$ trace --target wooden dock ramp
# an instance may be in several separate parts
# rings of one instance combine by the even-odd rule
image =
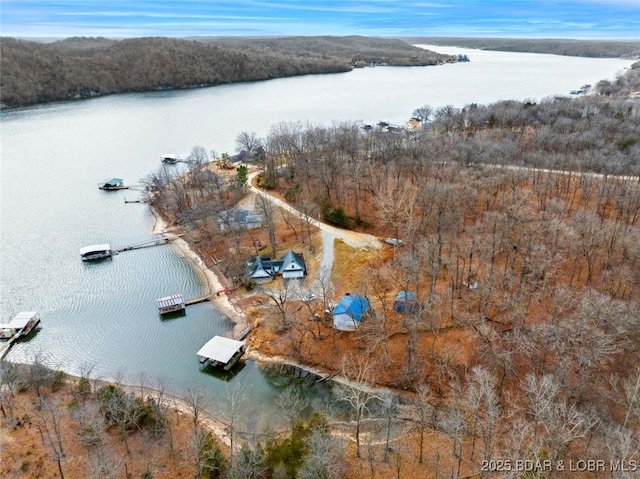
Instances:
[[[210,301],[211,297],[209,296],[201,296],[203,297],[199,297],[191,299],[185,301],[185,306],[187,306],[204,302]]]

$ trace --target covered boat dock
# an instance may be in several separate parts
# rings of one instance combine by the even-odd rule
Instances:
[[[4,324],[0,324],[0,334],[3,339],[8,339],[14,336],[18,336],[18,337],[26,335],[41,322],[38,313],[35,311],[19,312],[9,323]]]
[[[163,297],[157,299],[157,303],[160,313],[160,314],[164,314],[181,311],[185,310],[185,300],[181,294],[174,294],[169,296]]]
[[[100,184],[99,189],[106,190],[113,190],[128,189],[129,187],[123,184],[123,179],[119,178],[113,178],[106,180]]]
[[[84,247],[80,249],[80,254],[82,261],[87,261],[104,258],[111,257],[113,252],[109,243],[105,243],[103,244],[98,244]]]
[[[208,362],[211,366],[216,367],[221,366],[224,370],[229,371],[240,358],[244,352],[245,342],[219,336],[215,336],[205,344],[197,353],[202,364]]]

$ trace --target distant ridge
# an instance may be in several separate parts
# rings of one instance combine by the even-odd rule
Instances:
[[[216,38],[203,37],[195,40],[155,37],[119,40],[100,38],[73,37],[49,43],[3,38],[0,47],[2,73],[0,88],[0,104],[3,108],[23,106],[45,102],[86,98],[118,93],[190,88],[312,74],[346,72],[357,66],[377,65],[412,66],[424,66],[454,61],[454,57],[435,53],[412,46],[401,40],[353,36],[348,37]]]

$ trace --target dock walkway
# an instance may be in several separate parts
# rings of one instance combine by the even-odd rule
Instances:
[[[6,341],[1,344],[0,345],[0,360],[4,359],[4,358],[11,348],[11,347],[15,341],[19,338],[20,334],[18,333],[13,336]]]
[[[161,238],[150,240],[125,247],[111,250],[113,254],[117,254],[122,252],[140,249],[162,245],[169,243],[169,242],[184,236],[184,234],[180,234],[178,235],[166,236]]]
[[[209,296],[201,296],[203,297],[199,297],[191,299],[185,301],[185,306],[187,306],[204,302],[210,301],[211,297]]]

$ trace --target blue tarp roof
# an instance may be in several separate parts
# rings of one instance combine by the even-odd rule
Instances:
[[[395,300],[396,301],[416,300],[416,296],[415,293],[411,292],[404,291],[400,291],[396,297]]]
[[[345,295],[335,307],[332,312],[333,315],[346,314],[355,320],[360,321],[362,316],[367,310],[369,306],[369,301],[362,296],[350,294],[352,295]]]
[[[123,179],[117,178],[112,178],[110,179],[105,181],[104,184],[107,185],[112,186],[116,186],[123,182]]]
[[[412,313],[417,312],[419,306],[417,300],[416,294],[412,292],[401,290],[397,295],[394,301],[394,311],[402,313],[407,312]]]

